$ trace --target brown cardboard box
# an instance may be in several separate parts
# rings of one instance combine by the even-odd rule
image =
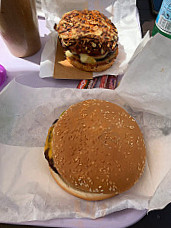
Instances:
[[[53,77],[56,79],[92,79],[93,77],[93,73],[91,72],[82,71],[74,67],[66,60],[64,52],[62,47],[58,39],[57,43],[57,47],[56,56],[55,60],[54,73]]]

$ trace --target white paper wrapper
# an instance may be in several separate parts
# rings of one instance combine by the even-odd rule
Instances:
[[[148,208],[149,210],[153,209],[162,208],[166,205],[165,202],[171,202],[171,190],[170,186],[171,176],[171,161],[170,159],[171,133],[171,71],[170,64],[171,40],[159,34],[158,34],[148,42],[142,51],[134,59],[130,65],[121,82],[121,85],[117,88],[117,92],[132,109],[138,113],[142,113],[141,118],[141,123],[147,139],[147,148],[149,148],[148,158],[149,160],[152,184],[155,186],[155,193],[151,199],[150,199]],[[152,162],[154,165],[150,166]]]
[[[1,183],[0,188],[0,221],[10,221],[14,222],[34,220],[46,220],[51,218],[70,217],[82,217],[95,218],[100,217],[112,212],[126,208],[134,208],[143,209],[148,207],[147,200],[154,191],[152,186],[150,186],[150,177],[147,167],[146,174],[136,186],[126,193],[105,201],[97,202],[89,202],[82,200],[70,195],[62,190],[56,183],[51,176],[49,170],[48,165],[43,155],[43,147],[47,133],[49,127],[56,118],[71,104],[87,99],[94,98],[103,99],[118,103],[123,103],[117,97],[115,92],[108,90],[97,89],[91,90],[65,89],[45,88],[39,89],[35,89],[23,86],[13,81],[1,95],[0,100],[2,107],[0,111],[0,116],[2,121],[0,127],[1,131],[0,136],[0,154],[1,162],[0,179]],[[147,185],[150,190],[147,191]]]
[[[143,50],[134,60],[133,64],[130,65],[122,81],[122,86],[118,87],[118,92],[125,100],[128,104],[134,107],[139,110],[147,110],[153,111],[154,114],[166,115],[169,119],[171,116],[171,89],[170,91],[171,83],[171,68],[170,66],[171,40],[162,36],[158,33],[154,38],[149,40]],[[129,82],[129,86],[125,91],[125,85],[128,85]],[[139,80],[136,79],[137,76]]]
[[[103,13],[112,20],[112,21],[116,26],[118,30],[119,40],[119,53],[115,62],[113,66],[107,70],[102,72],[94,73],[93,72],[93,76],[108,75],[114,75],[123,74],[126,68],[128,63],[134,52],[141,40],[141,32],[139,24],[139,19],[136,7],[136,0],[105,0],[107,1],[99,0],[92,1],[90,0],[57,0],[59,1],[51,0],[42,0],[42,7],[45,14],[47,23],[47,27],[52,31],[55,23],[58,23],[63,14],[71,10],[76,9],[83,9],[87,8],[92,10],[94,9],[98,10]],[[56,49],[56,45],[57,33],[53,32],[49,35],[49,39],[47,42],[43,51],[42,56],[40,68],[40,76],[41,78],[53,76],[55,59]]]
[[[0,113],[0,222],[16,222],[36,220],[46,220],[54,218],[70,218],[77,217],[97,218],[126,208],[145,209],[149,210],[162,208],[168,204],[171,200],[171,155],[170,151],[171,145],[171,108],[170,104],[171,100],[171,84],[169,78],[171,72],[170,68],[169,53],[171,53],[171,41],[159,35],[149,41],[143,50],[134,59],[120,85],[115,91],[102,89],[82,90],[75,89],[37,88],[32,88],[21,85],[13,80],[0,95],[0,102],[1,106]],[[43,155],[43,147],[49,126],[64,110],[72,104],[90,98],[104,99],[120,105],[133,115],[139,124],[144,135],[147,149],[147,161],[144,174],[134,187],[124,193],[110,199],[98,202],[89,202],[82,200],[70,195],[61,189],[52,178],[49,171],[47,163]],[[163,80],[161,83],[161,76]]]

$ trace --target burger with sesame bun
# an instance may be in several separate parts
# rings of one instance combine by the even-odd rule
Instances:
[[[103,14],[96,10],[84,10],[80,11],[74,10],[64,14],[59,23],[59,24],[54,27],[58,34],[59,39],[61,44],[64,49],[67,60],[74,66],[82,70],[87,71],[94,71],[96,72],[105,70],[112,66],[118,54],[118,43],[117,45],[118,37],[118,33],[116,28],[114,24]]]
[[[124,109],[117,105],[103,100],[98,100],[87,100],[70,106],[50,128],[45,145],[45,156],[48,161],[51,173],[57,183],[67,192],[77,197],[87,200],[101,200],[109,198],[119,194],[129,189],[135,184],[142,174],[145,166],[146,152],[143,136],[134,118],[127,113]]]

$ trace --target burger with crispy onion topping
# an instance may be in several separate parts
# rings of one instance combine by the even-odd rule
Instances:
[[[82,70],[87,71],[92,71],[96,72],[105,70],[112,66],[118,54],[118,43],[117,45],[118,37],[118,33],[116,28],[114,24],[103,14],[96,10],[84,10],[80,11],[74,10],[64,14],[59,23],[59,24],[54,27],[58,34],[59,39],[61,44],[64,49],[67,60],[74,66]]]

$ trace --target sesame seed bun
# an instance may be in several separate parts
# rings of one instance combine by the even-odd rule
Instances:
[[[82,199],[86,200],[91,201],[103,200],[114,196],[115,194],[111,193],[113,194],[106,194],[92,193],[81,191],[77,189],[70,186],[70,185],[63,181],[59,174],[55,173],[50,167],[50,171],[52,176],[58,185],[64,190],[70,194]]]
[[[50,137],[47,137],[45,148],[46,154],[49,153],[50,161],[50,168],[52,175],[58,184],[66,191],[73,195],[86,200],[101,200],[106,199],[121,193],[129,189],[135,184],[142,174],[144,169],[146,154],[143,136],[138,125],[132,116],[129,115],[124,109],[117,105],[103,100],[88,100],[73,105],[61,115],[58,121],[51,128]]]

